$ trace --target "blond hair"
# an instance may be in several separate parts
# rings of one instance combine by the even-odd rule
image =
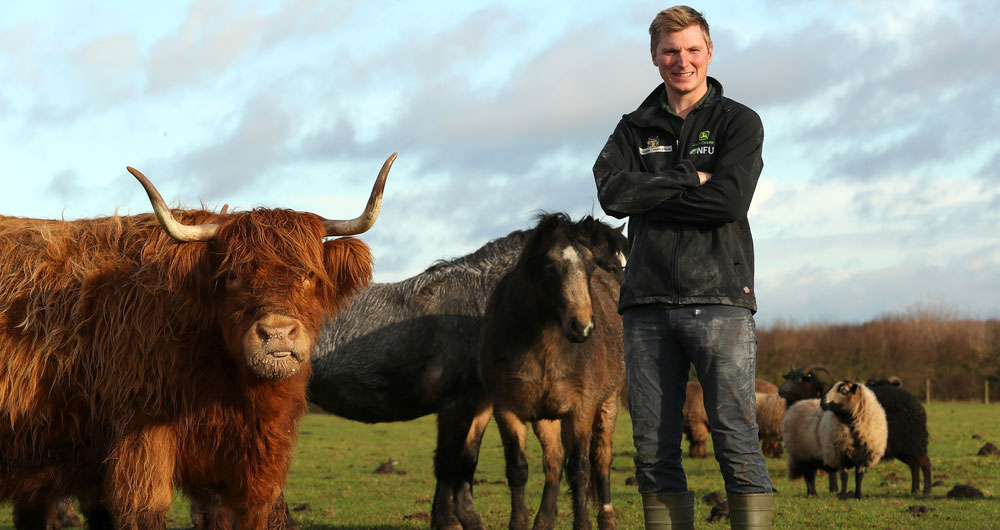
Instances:
[[[712,48],[709,25],[703,14],[688,6],[678,5],[659,12],[653,20],[649,28],[651,43],[651,51],[655,51],[660,39],[661,34],[681,31],[691,26],[699,25],[707,46]]]

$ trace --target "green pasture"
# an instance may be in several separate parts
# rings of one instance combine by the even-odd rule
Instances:
[[[818,478],[819,498],[806,498],[804,482],[787,480],[784,459],[767,459],[775,489],[776,524],[780,528],[907,528],[952,529],[1000,528],[1000,458],[975,455],[987,441],[1000,445],[1000,406],[966,403],[935,403],[928,406],[931,456],[935,482],[940,481],[930,496],[909,495],[909,468],[896,461],[882,463],[865,476],[866,499],[841,501],[826,491],[826,477]],[[429,417],[407,423],[366,425],[323,414],[309,414],[301,421],[299,442],[286,491],[287,499],[303,529],[427,529],[434,487],[431,461],[435,443],[435,418]],[[502,450],[495,426],[491,424],[484,439],[475,493],[477,510],[488,528],[506,528],[509,500],[504,476]],[[625,482],[633,473],[629,417],[622,413],[616,426],[612,490],[620,529],[642,528],[641,505],[636,489]],[[711,449],[709,459],[686,459],[689,484],[699,498],[711,492],[725,492]],[[529,507],[536,506],[541,489],[540,450],[532,437],[528,456],[531,472],[528,489]],[[170,511],[170,529],[190,528],[186,500],[179,496]],[[985,500],[961,500],[945,498],[955,484],[970,484],[985,493]],[[709,506],[698,503],[696,517],[700,528],[728,528],[728,522],[708,524]],[[569,495],[567,490],[560,502],[559,528],[571,528]],[[395,460],[397,473],[377,474],[373,472],[381,463]],[[10,509],[0,512],[0,528],[10,528]],[[913,515],[907,510],[914,505],[929,509],[922,515]],[[853,473],[849,483],[853,490]]]

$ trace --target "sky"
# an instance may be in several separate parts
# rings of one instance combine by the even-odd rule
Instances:
[[[393,152],[400,153],[389,176],[380,219],[362,238],[374,249],[376,282],[396,281],[417,274],[436,260],[462,256],[513,230],[528,228],[539,210],[605,217],[596,198],[592,165],[616,123],[661,82],[649,55],[648,23],[668,3],[575,1],[351,2],[324,1],[48,2],[5,2],[0,21],[0,215],[72,219],[151,211],[143,190],[124,168],[131,165],[146,174],[172,206],[245,209],[261,206],[311,211],[331,219],[359,215],[381,163]],[[1000,16],[1000,1],[937,2],[753,0],[692,3],[710,22],[715,54],[708,73],[722,82],[726,95],[755,109],[765,125],[764,166],[749,213],[755,244],[758,324],[856,323],[933,307],[967,318],[1000,318],[1000,89],[1000,33],[992,26]]]

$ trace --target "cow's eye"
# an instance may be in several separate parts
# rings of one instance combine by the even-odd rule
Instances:
[[[229,271],[226,275],[226,288],[230,290],[238,289],[241,284],[239,277],[235,271]]]

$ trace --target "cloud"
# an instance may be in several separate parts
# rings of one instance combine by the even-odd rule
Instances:
[[[936,174],[953,170],[956,158],[963,173],[972,170],[1000,145],[1000,141],[978,133],[984,124],[1000,120],[1000,108],[996,104],[995,87],[1000,81],[1000,70],[985,67],[993,62],[990,50],[1000,49],[1000,36],[989,27],[989,17],[957,18],[970,8],[901,16],[898,10],[878,10],[855,6],[858,17],[831,21],[815,20],[791,34],[772,33],[740,49],[730,61],[724,50],[717,60],[719,71],[740,96],[763,112],[781,116],[793,125],[784,130],[784,143],[813,160],[818,176],[862,180],[909,173]],[[982,11],[998,11],[996,4],[973,4]]]
[[[137,93],[139,79],[137,75],[143,60],[133,33],[118,32],[97,37],[72,51],[68,58],[74,66],[86,95],[80,98],[87,103],[80,106],[92,108],[104,108],[132,97]]]
[[[845,275],[835,268],[818,265],[775,271],[770,274],[758,274],[757,288],[759,311],[756,318],[763,327],[778,321],[804,322],[862,322],[887,313],[900,313],[915,303],[933,301],[955,309],[959,316],[969,318],[1000,318],[995,302],[1000,293],[994,278],[1000,277],[1000,245],[992,245],[974,251],[956,255],[945,264],[899,263],[889,266],[861,270]]]
[[[599,214],[590,168],[621,114],[631,111],[660,80],[649,61],[646,25],[660,6],[636,3],[608,8],[587,4],[571,11],[519,3],[392,5],[306,1],[249,4],[232,0],[199,0],[134,25],[134,9],[51,9],[43,16],[10,22],[0,30],[0,130],[6,149],[0,155],[16,174],[31,174],[39,162],[61,158],[73,164],[37,182],[10,183],[11,193],[47,195],[45,207],[55,212],[71,201],[100,204],[88,213],[105,212],[124,201],[146,212],[149,204],[120,168],[127,162],[162,176],[165,195],[249,208],[259,203],[323,212],[355,211],[366,197],[376,170],[389,153],[399,151],[378,225],[364,237],[375,249],[379,281],[410,276],[437,259],[462,255],[512,230],[529,226],[537,209]],[[765,170],[750,212],[758,249],[758,278],[763,318],[809,313],[854,319],[904,307],[923,296],[952,296],[972,308],[996,293],[989,275],[996,273],[995,227],[999,221],[1000,138],[991,137],[989,125],[1000,121],[995,89],[1000,79],[991,54],[1000,47],[1000,36],[990,25],[1000,13],[996,2],[917,2],[894,10],[868,2],[808,3],[765,0],[765,16],[754,6],[709,12],[717,50],[711,70],[732,97],[757,109],[766,124]],[[20,201],[6,208],[33,209]]]
[[[55,198],[64,203],[71,203],[83,197],[88,191],[85,187],[80,185],[79,175],[71,169],[65,169],[53,175],[49,182],[47,191]]]
[[[240,190],[260,187],[269,170],[289,157],[288,139],[293,128],[293,122],[282,106],[280,101],[273,93],[265,92],[256,95],[246,103],[233,130],[219,142],[195,149],[183,156],[178,163],[179,167],[174,173],[195,186],[203,198],[211,200],[230,195]]]
[[[328,2],[302,0],[284,3],[276,12],[263,12],[263,7],[233,0],[196,0],[190,7],[186,20],[174,31],[157,42],[152,48],[149,61],[149,91],[156,93],[178,89],[187,89],[216,80],[231,72],[239,62],[252,56],[280,51],[283,41],[298,40],[333,31],[343,18],[345,8]]]
[[[565,155],[557,155],[540,162],[515,178],[497,179],[482,175],[429,179],[423,182],[395,187],[387,186],[387,195],[377,231],[366,238],[376,250],[378,261],[376,273],[378,281],[402,279],[418,272],[437,259],[454,257],[471,252],[489,240],[506,234],[512,230],[530,227],[538,211],[565,211],[575,218],[592,213],[599,217],[604,217],[593,197],[594,187],[591,175],[563,169],[575,165],[566,162]],[[621,222],[612,220],[616,226]]]
[[[436,165],[457,171],[485,168],[498,173],[516,174],[525,171],[538,156],[563,148],[586,151],[596,155],[622,113],[632,110],[656,83],[652,68],[641,70],[648,74],[644,79],[636,65],[648,61],[643,55],[631,60],[637,53],[622,42],[609,39],[592,28],[584,28],[567,34],[512,71],[509,79],[493,93],[466,93],[461,77],[455,75],[421,87],[414,93],[413,105],[400,115],[399,127],[420,141],[420,147],[429,151],[428,158]],[[597,53],[579,53],[579,42],[589,37]]]

